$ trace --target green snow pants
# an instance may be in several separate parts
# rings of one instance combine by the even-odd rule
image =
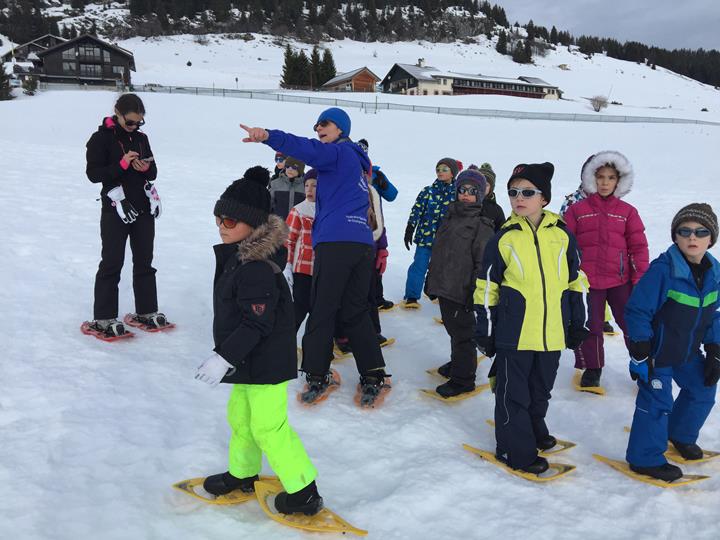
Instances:
[[[316,478],[317,472],[309,458],[297,434],[288,423],[287,412],[287,391],[288,381],[279,384],[267,385],[234,384],[227,408],[228,422],[232,430],[229,448],[229,472],[237,478],[247,478],[260,473],[262,466],[262,452],[266,454],[269,463],[288,493],[295,493],[307,486]]]

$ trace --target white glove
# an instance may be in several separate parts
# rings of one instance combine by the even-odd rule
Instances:
[[[293,274],[292,264],[291,263],[287,263],[283,271],[283,274],[286,280],[291,291],[292,291],[294,281]]]
[[[150,204],[150,212],[155,218],[159,218],[162,212],[162,207],[160,198],[158,193],[154,185],[150,182],[146,182],[144,187],[145,193],[149,200]]]
[[[135,221],[139,213],[129,201],[125,199],[124,191],[122,186],[118,186],[107,192],[107,196],[114,202],[112,203],[123,222],[127,224],[132,223]]]
[[[233,365],[229,363],[214,351],[211,356],[206,359],[197,369],[195,378],[212,386],[216,386],[228,372],[228,370],[235,369]]]

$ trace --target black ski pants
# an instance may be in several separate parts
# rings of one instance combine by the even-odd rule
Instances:
[[[379,306],[383,302],[385,301],[384,295],[383,278],[383,274],[382,274],[376,270],[375,273],[375,305]]]
[[[333,338],[337,321],[348,339],[360,374],[365,375],[371,371],[384,368],[385,364],[369,313],[368,300],[370,280],[374,278],[374,249],[370,245],[351,242],[329,242],[318,244],[315,248],[314,271],[311,296],[311,308],[303,341],[303,361],[302,370],[312,375],[322,375],[328,372],[332,358]]]
[[[451,380],[467,386],[474,385],[477,365],[477,357],[476,346],[474,341],[475,315],[472,309],[468,309],[463,305],[445,298],[439,297],[439,303],[440,311],[444,326],[451,340]]]
[[[506,455],[509,465],[515,469],[526,467],[534,462],[537,457],[537,441],[549,435],[545,420],[554,383],[559,365],[560,351],[544,352],[498,349],[495,360],[497,371],[495,401],[495,431],[498,455]]]
[[[100,225],[102,248],[101,260],[96,276],[94,290],[94,319],[110,319],[118,317],[118,287],[125,258],[125,247],[129,236],[133,263],[133,285],[136,313],[145,314],[157,311],[156,270],[152,267],[155,226],[155,219],[151,214],[144,212],[137,217],[136,221],[130,224],[123,223],[115,209],[102,210]]]
[[[293,273],[293,293],[294,309],[296,329],[296,334],[305,318],[310,311],[311,303],[311,298],[312,276],[301,273]]]

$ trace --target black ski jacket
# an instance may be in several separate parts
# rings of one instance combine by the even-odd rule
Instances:
[[[287,238],[287,226],[278,216],[270,215],[269,222],[255,229],[251,236],[238,244],[222,244],[214,246],[216,261],[213,298],[214,314],[213,327],[214,351],[235,367],[222,379],[223,383],[240,384],[277,384],[297,377],[296,337],[292,296],[281,269],[273,260]]]
[[[139,212],[149,212],[149,201],[144,190],[145,181],[153,181],[157,176],[157,169],[155,161],[150,162],[150,168],[145,172],[138,172],[131,165],[124,169],[121,161],[125,153],[132,150],[138,153],[140,158],[147,158],[153,156],[147,135],[139,131],[131,133],[126,131],[118,124],[117,117],[105,117],[102,123],[86,144],[86,175],[92,183],[102,183],[101,197],[104,210],[112,209],[112,203],[107,196],[107,192],[121,184],[126,197]]]

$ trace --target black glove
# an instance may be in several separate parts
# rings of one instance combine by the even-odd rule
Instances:
[[[704,384],[709,387],[717,384],[720,379],[720,344],[705,344],[704,347],[706,355],[704,365]]]
[[[387,189],[388,185],[388,181],[387,178],[382,171],[378,170],[375,177],[374,182],[378,189],[383,191]]]
[[[568,349],[574,350],[578,348],[584,341],[588,337],[589,333],[588,329],[584,327],[573,327],[571,326],[568,330],[566,341],[566,345]]]
[[[490,386],[491,392],[494,394],[496,391],[496,382],[497,372],[496,361],[494,360],[489,371],[488,375],[488,379]]]
[[[496,353],[495,341],[493,336],[476,336],[475,340],[477,346],[479,350],[489,358],[495,357]]]
[[[406,227],[404,238],[404,243],[407,250],[410,250],[410,244],[411,246],[415,227],[412,224],[408,223]]]
[[[628,348],[630,355],[634,358],[638,360],[644,360],[648,358],[652,352],[652,345],[650,341],[641,341],[637,342],[633,341],[629,341]]]

